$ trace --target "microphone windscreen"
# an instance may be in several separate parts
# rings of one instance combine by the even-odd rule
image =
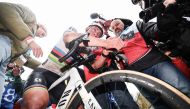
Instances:
[[[93,13],[90,15],[91,19],[94,19],[99,18],[99,14],[97,13]]]

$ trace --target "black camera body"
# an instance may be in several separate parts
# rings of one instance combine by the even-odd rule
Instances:
[[[151,7],[155,4],[162,2],[164,0],[131,0],[134,5],[138,4],[139,3],[142,9],[145,9]]]
[[[139,13],[139,17],[145,22],[147,22],[151,19],[155,17],[157,17],[157,26],[159,31],[161,31],[160,37],[159,41],[162,41],[164,38],[163,44],[159,44],[158,47],[160,49],[164,51],[166,50],[170,50],[172,54],[172,56],[179,56],[183,57],[190,65],[190,36],[189,38],[190,30],[190,20],[186,19],[187,17],[190,18],[190,0],[176,0],[176,2],[177,3],[168,5],[169,6],[165,8],[165,7],[162,0],[158,1],[153,0],[153,2],[148,2],[150,3],[144,10]]]
[[[159,11],[163,10],[164,8],[162,5],[163,0],[144,0],[144,6],[140,6],[145,8],[139,13],[139,18],[140,18],[145,22],[147,22],[152,19],[156,17]]]
[[[144,7],[143,5],[144,9],[139,13],[139,17],[145,22],[147,22],[152,19],[156,17],[157,15],[165,10],[165,6],[163,4],[164,0],[143,0],[144,2]],[[177,15],[181,15],[177,17],[182,18],[180,17],[185,16],[190,17],[190,0],[176,0],[176,3],[172,5],[175,6],[173,7],[179,8],[180,12],[181,13]],[[176,8],[175,10],[177,10]]]
[[[144,8],[145,6],[144,10],[145,9],[149,8],[155,5],[156,4],[163,2],[165,0],[142,0],[145,2],[144,5],[145,3]]]

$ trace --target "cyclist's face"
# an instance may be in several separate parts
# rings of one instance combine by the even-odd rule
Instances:
[[[102,36],[102,31],[100,30],[101,29],[96,26],[90,26],[88,30],[87,29],[87,34],[88,32],[90,36],[97,37],[98,38]]]

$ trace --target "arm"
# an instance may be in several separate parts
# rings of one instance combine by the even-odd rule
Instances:
[[[139,31],[145,39],[146,41],[155,40],[164,41],[168,40],[169,36],[170,35],[166,32],[159,30],[156,22],[149,22],[145,23],[140,21],[137,21],[136,25]]]
[[[88,44],[90,46],[98,46],[103,47],[108,49],[113,48],[118,49],[116,50],[120,50],[124,45],[123,41],[118,37],[110,38],[106,40],[104,40],[102,39],[89,36],[89,40],[90,40]]]
[[[40,46],[35,42],[33,37],[28,37],[23,41],[26,41],[29,46],[33,52],[33,55],[38,58],[38,57],[43,56],[43,52]],[[45,27],[46,26],[44,26],[40,24],[38,24],[38,26],[37,30],[35,34],[36,36],[42,38],[46,36],[47,35],[47,31]]]
[[[23,20],[22,15],[23,14],[18,11],[22,11],[20,8],[20,10],[16,8],[15,9],[16,5],[14,7],[13,4],[3,3],[1,4],[0,5],[0,20],[3,25],[6,29],[8,31],[14,35],[18,40],[22,41],[26,41],[29,46],[32,50],[35,57],[39,57],[43,55],[43,53],[40,46],[37,44],[36,43],[33,38],[34,36],[34,35],[28,26]],[[28,11],[27,12],[28,16],[30,16],[29,19],[30,25],[35,25],[36,23],[36,18],[34,14],[32,12]]]
[[[89,38],[88,46],[95,46],[107,48],[109,49],[110,48],[116,48],[118,50],[122,48],[124,44],[122,40],[118,37],[119,38],[112,38],[105,40],[91,36],[87,37]],[[64,35],[63,39],[64,43],[69,43],[75,39],[80,38],[78,37],[82,34],[80,33],[72,32],[68,32],[65,34]],[[81,46],[85,46],[82,42],[80,45]],[[113,42],[115,43],[117,44],[113,44]]]
[[[27,62],[23,65],[32,69],[33,69],[37,68],[41,63],[40,62],[36,60],[31,57],[27,57]]]
[[[13,6],[11,5],[2,4],[0,7],[1,7],[0,10],[0,20],[7,29],[16,36],[17,39],[21,40],[21,41],[25,39],[26,37],[31,36],[33,37],[33,35],[31,31],[28,27],[24,22],[22,18],[18,12],[17,12],[15,8],[11,7]],[[35,18],[34,21],[36,20]]]
[[[165,7],[168,7],[168,5],[176,3],[176,0],[165,0],[163,3]]]

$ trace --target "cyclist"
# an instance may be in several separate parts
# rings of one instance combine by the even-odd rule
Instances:
[[[69,28],[64,34],[60,41],[58,42],[49,55],[47,60],[38,68],[33,71],[33,72],[29,77],[26,83],[26,85],[24,89],[23,99],[21,102],[23,109],[29,109],[27,108],[34,109],[45,109],[47,106],[49,99],[49,97],[53,99],[52,101],[55,103],[57,103],[61,96],[65,86],[65,84],[64,82],[60,84],[54,88],[49,92],[47,90],[53,82],[59,78],[60,76],[64,74],[60,70],[64,65],[65,67],[65,63],[61,63],[57,60],[62,56],[64,56],[66,47],[65,49],[65,45],[62,40],[66,40],[65,37],[68,37],[67,41],[68,40],[74,39],[81,35],[81,33],[76,32],[75,29]],[[82,45],[95,46],[102,46],[106,48],[114,48],[119,49],[123,47],[123,44],[120,38],[114,38],[109,40],[105,40],[93,37],[92,38],[90,34],[88,43],[84,44],[80,44]],[[118,45],[113,45],[112,42],[114,41],[118,43]],[[37,103],[36,101],[37,99]]]
[[[96,54],[96,58],[92,64],[92,67],[97,71],[93,71],[86,67],[84,67],[84,70],[87,81],[98,74],[102,73],[106,71],[114,70],[118,69],[113,63],[111,57],[109,57],[109,54],[114,51],[112,51],[101,47],[96,48],[98,49],[91,51]],[[105,105],[106,103],[104,102],[108,101],[108,104],[112,105],[112,109],[114,106],[112,102],[110,102],[110,95],[114,94],[113,95],[113,97],[116,101],[123,101],[123,103],[119,103],[118,106],[122,109],[126,109],[128,108],[133,109],[137,109],[139,108],[137,104],[134,101],[132,97],[129,93],[128,90],[125,89],[125,92],[123,92],[120,90],[115,89],[115,87],[113,87],[113,84],[109,84],[108,87],[109,87],[109,91],[101,94],[96,97],[100,104],[101,104],[102,108],[109,108],[109,105]],[[91,32],[94,33],[94,37],[102,38],[103,34],[107,33],[106,30],[102,24],[97,22],[98,23],[92,23],[89,27],[88,26],[86,30],[89,34],[91,30],[92,31],[95,30],[97,31],[98,29],[102,31],[103,31],[102,35],[98,36],[95,34],[97,32]],[[119,88],[121,89],[127,86],[124,83],[120,82],[116,83],[119,84]],[[104,87],[99,86],[102,88]],[[113,88],[114,90],[111,89]],[[119,98],[117,97],[120,96]],[[102,90],[101,88],[100,90]]]
[[[130,108],[133,109],[137,109],[139,108],[137,104],[133,101],[133,99],[129,93],[128,90],[125,90],[125,92],[123,92],[120,90],[116,90],[114,86],[113,88],[113,84],[109,84],[109,91],[103,91],[104,88],[100,86],[101,89],[99,90],[102,90],[102,94],[96,96],[96,98],[100,104],[102,108],[108,109],[112,104],[116,105],[115,104],[111,102],[110,94],[111,96],[113,93],[113,98],[118,101],[123,101],[123,102],[118,104],[118,106],[122,109]],[[111,64],[111,61],[108,57],[109,52],[113,52],[111,51],[101,47],[95,47],[97,48],[92,47],[88,47],[89,50],[90,48],[90,53],[92,53],[96,55],[96,59],[93,61],[91,63],[92,68],[87,66],[84,66],[84,70],[85,76],[86,81],[87,81],[92,78],[103,72],[115,69],[117,68],[112,68],[110,64]],[[86,29],[86,32],[90,34],[90,36],[100,38],[102,38],[103,34],[105,33],[104,28],[105,27],[98,22],[93,22],[93,23],[89,25]],[[126,86],[124,83],[120,82],[118,82],[119,86],[119,89],[125,88]],[[70,42],[64,42],[68,44],[68,48],[72,47],[72,41]],[[67,41],[66,39],[65,37],[65,41]],[[109,104],[111,105],[106,105]],[[118,97],[119,95],[119,99]],[[113,109],[113,106],[112,107]]]
[[[128,60],[128,64],[127,69],[143,72],[150,75],[160,79],[168,83],[176,88],[185,94],[190,97],[190,81],[170,62],[169,58],[157,50],[157,48],[153,46],[152,42],[151,44],[152,39],[156,39],[155,33],[158,32],[156,28],[156,24],[154,23],[146,23],[138,21],[134,24],[126,28],[124,28],[124,24],[120,19],[116,19],[111,22],[111,30],[115,32],[116,36],[120,37],[124,40],[125,44],[125,47],[124,47],[120,50],[123,51]],[[157,107],[155,102],[155,108],[162,106],[158,104]]]

